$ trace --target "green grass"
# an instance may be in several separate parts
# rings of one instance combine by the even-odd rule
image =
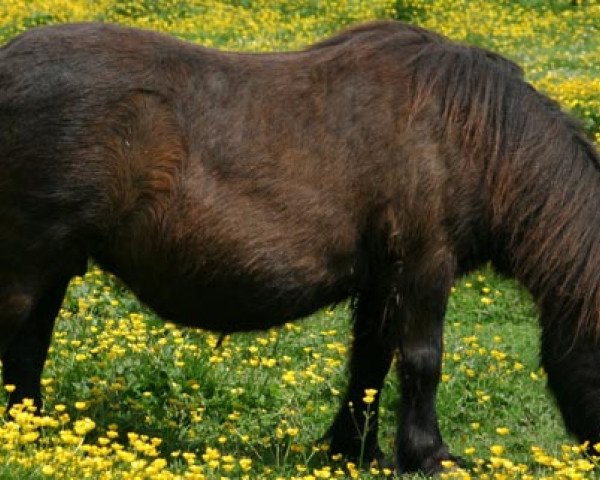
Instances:
[[[324,432],[338,406],[346,380],[344,346],[349,344],[350,311],[346,305],[316,314],[301,322],[265,333],[232,335],[217,349],[214,335],[164,324],[111,277],[93,268],[82,281],[72,285],[60,316],[45,377],[53,381],[45,388],[46,410],[52,411],[56,404],[65,404],[72,419],[89,416],[98,426],[85,440],[92,443],[113,425],[120,434],[120,442],[127,444],[127,431],[161,438],[160,455],[172,459],[173,469],[183,463],[178,451],[203,453],[208,445],[239,458],[251,458],[257,471],[266,468],[285,476],[296,474],[296,464],[317,469],[330,462],[326,453],[312,450],[314,443]],[[475,457],[488,458],[490,445],[504,445],[510,460],[531,464],[530,445],[538,445],[558,455],[562,444],[568,441],[552,399],[548,397],[538,365],[538,332],[535,309],[526,293],[512,283],[486,270],[459,281],[450,300],[446,329],[444,374],[449,376],[440,386],[438,404],[441,429],[454,452],[461,454],[468,446],[476,449]],[[388,376],[382,399],[381,440],[383,448],[391,455],[398,395],[395,375]],[[289,427],[298,428],[297,437],[276,438],[278,426],[284,431]],[[289,370],[295,372],[296,385],[281,380]],[[75,401],[87,401],[87,409],[81,413],[74,406]],[[502,436],[496,432],[497,427],[509,427],[510,435]],[[481,298],[493,298],[491,305],[482,303]],[[523,365],[522,370],[514,370],[515,361]],[[271,358],[275,365],[265,366]],[[540,378],[533,381],[532,371]]]

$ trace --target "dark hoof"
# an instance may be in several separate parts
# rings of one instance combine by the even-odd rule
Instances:
[[[381,470],[386,469],[388,469],[392,471],[395,471],[396,467],[393,461],[388,457],[386,457],[381,451],[381,456],[372,460],[371,464],[372,466],[375,462],[375,466]]]
[[[401,455],[398,461],[398,471],[401,473],[420,472],[428,476],[431,476],[461,468],[466,467],[466,462],[461,458],[450,454],[445,446],[431,454],[415,456],[416,455]]]
[[[430,476],[439,474],[445,472],[451,472],[451,471],[466,467],[466,464],[462,458],[451,455],[448,455],[447,458],[439,459],[428,459],[423,466],[422,471],[424,474]],[[451,462],[451,465],[448,464],[444,465],[445,462]]]

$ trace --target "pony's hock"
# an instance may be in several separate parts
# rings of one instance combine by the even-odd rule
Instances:
[[[486,262],[521,281],[534,294],[541,313],[543,364],[567,426],[581,440],[600,441],[600,355],[598,329],[600,306],[600,167],[598,155],[577,124],[556,105],[525,82],[518,66],[496,54],[456,44],[426,30],[394,21],[359,26],[301,52],[256,55],[218,52],[150,32],[99,24],[66,25],[34,29],[12,40],[0,50],[0,344],[5,382],[17,385],[11,401],[32,397],[41,404],[39,382],[55,317],[70,277],[84,272],[89,257],[120,277],[145,302],[167,320],[225,333],[271,327],[308,314],[326,305],[352,297],[355,315],[349,387],[328,435],[333,450],[352,456],[364,454],[363,464],[382,455],[377,440],[377,395],[371,398],[369,432],[357,431],[352,415],[363,415],[365,389],[379,390],[396,353],[401,387],[396,464],[400,470],[438,471],[442,460],[452,459],[439,432],[435,404],[442,355],[442,327],[449,290],[456,277]]]

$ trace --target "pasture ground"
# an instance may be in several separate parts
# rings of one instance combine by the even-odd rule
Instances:
[[[162,323],[113,278],[92,265],[86,276],[73,280],[59,317],[43,379],[45,399],[44,417],[34,419],[26,405],[0,420],[0,479],[90,479],[376,478],[392,476],[390,471],[373,468],[360,471],[343,459],[330,458],[325,448],[315,443],[332,419],[344,388],[350,314],[347,305],[321,311],[306,320],[267,332],[228,336],[218,349],[216,335]],[[600,143],[600,5],[592,0],[573,6],[571,0],[483,0],[313,1],[291,2],[255,1],[135,0],[4,0],[0,6],[0,41],[7,41],[19,32],[41,24],[88,20],[101,20],[156,29],[213,47],[259,51],[300,48],[349,24],[369,19],[396,17],[432,28],[453,38],[497,50],[523,65],[528,79],[580,118],[589,134]],[[470,461],[470,470],[448,475],[463,478],[591,478],[600,472],[599,459],[585,456],[565,433],[558,413],[545,388],[545,375],[538,365],[538,331],[535,306],[520,287],[486,269],[457,281],[448,309],[443,376],[438,399],[441,428],[452,450]],[[396,379],[390,374],[382,394],[381,443],[391,453],[395,425]],[[5,403],[12,386],[0,392],[0,403]]]

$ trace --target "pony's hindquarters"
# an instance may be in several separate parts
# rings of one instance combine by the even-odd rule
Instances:
[[[86,241],[91,237],[90,226],[95,223],[94,205],[99,204],[97,195],[98,169],[76,153],[81,147],[81,136],[85,128],[80,106],[75,100],[82,97],[75,84],[71,85],[46,64],[27,47],[22,49],[16,41],[0,49],[0,352],[5,383],[14,384],[16,389],[10,398],[10,404],[25,398],[33,398],[38,406],[40,402],[39,380],[47,352],[55,317],[59,311],[67,284],[72,276],[83,273],[87,265]]]

